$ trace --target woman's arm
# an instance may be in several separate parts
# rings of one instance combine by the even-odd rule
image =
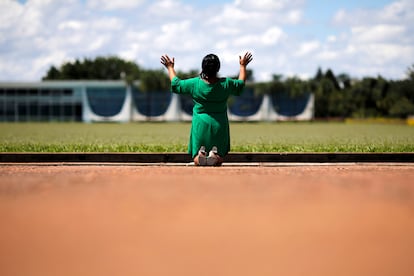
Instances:
[[[167,68],[170,80],[172,80],[176,75],[176,73],[174,67],[174,63],[175,61],[174,56],[171,60],[170,57],[167,55],[163,55],[165,56],[161,56],[161,63]]]
[[[250,52],[246,52],[244,56],[244,57],[239,56],[240,69],[239,78],[237,79],[241,80],[246,81],[247,73],[246,74],[246,69],[247,65],[251,62],[253,58],[252,59],[252,55]]]

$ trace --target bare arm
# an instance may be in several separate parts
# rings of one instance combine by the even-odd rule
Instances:
[[[172,60],[168,55],[163,55],[162,57],[161,55],[161,60],[160,62],[167,68],[170,80],[172,80],[176,75],[175,69],[174,68],[174,64],[175,60],[173,56]]]
[[[246,74],[246,69],[247,65],[251,62],[253,58],[251,53],[247,51],[243,57],[239,56],[240,69],[239,78],[237,79],[241,80],[246,81],[247,73]]]

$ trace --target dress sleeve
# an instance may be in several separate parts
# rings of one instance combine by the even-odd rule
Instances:
[[[228,79],[230,91],[231,96],[232,95],[239,96],[243,91],[245,86],[245,82],[242,80],[234,79],[230,79],[230,78]]]
[[[190,79],[182,80],[176,76],[172,79],[171,84],[171,90],[173,93],[180,94],[192,94],[194,85],[194,82]]]

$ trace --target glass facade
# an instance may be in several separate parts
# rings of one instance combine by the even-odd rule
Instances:
[[[246,87],[244,92],[239,96],[233,96],[229,99],[229,103],[228,105],[231,113],[238,116],[251,116],[257,113],[261,106],[263,99],[263,95],[255,95],[254,91],[251,87]]]
[[[81,95],[71,88],[24,87],[26,86],[5,87],[0,85],[0,121],[5,121],[9,122],[18,121],[82,121],[82,106]]]
[[[126,96],[126,91],[125,87],[86,87],[86,92],[88,99],[89,104],[92,110],[96,115],[101,116],[109,117],[110,116],[114,116],[120,112],[124,103]]]
[[[192,116],[193,112],[194,103],[191,97],[192,96],[186,95],[179,95],[180,104],[182,111],[188,115]]]
[[[143,92],[138,90],[137,88],[133,87],[132,90],[132,95],[133,101],[139,113],[149,117],[156,116],[160,116],[164,114],[167,110],[171,102],[172,94],[168,91],[159,91]]]
[[[309,101],[311,93],[304,93],[300,95],[290,96],[289,93],[286,92],[282,93],[275,93],[271,95],[271,101],[275,111],[279,114],[285,116],[296,116],[302,113],[305,109]]]

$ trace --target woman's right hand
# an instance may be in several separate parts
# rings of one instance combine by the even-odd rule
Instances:
[[[253,58],[251,53],[247,51],[243,57],[239,56],[240,69],[239,76],[239,80],[241,80],[246,81],[247,75],[247,71],[246,66],[251,62]]]
[[[246,66],[251,62],[253,58],[251,53],[250,52],[246,52],[244,56],[243,57],[239,56],[239,62],[241,66]]]

